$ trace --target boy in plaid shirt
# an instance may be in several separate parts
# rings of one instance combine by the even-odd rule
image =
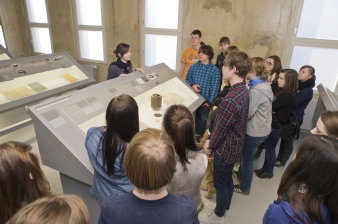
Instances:
[[[212,104],[213,100],[217,94],[220,83],[220,74],[217,68],[211,61],[214,55],[213,48],[208,45],[204,45],[199,48],[199,56],[200,60],[196,63],[191,66],[187,73],[186,82],[193,88],[195,92],[199,93],[206,100],[196,111],[195,120],[196,132],[199,136],[203,135],[206,129],[206,123],[209,111]]]
[[[242,149],[246,132],[246,127],[249,105],[249,92],[244,81],[246,74],[251,70],[252,66],[251,60],[247,54],[243,52],[232,52],[226,58],[223,67],[223,77],[229,80],[231,85],[228,93],[220,103],[214,124],[209,140],[207,140],[204,147],[207,153],[207,154],[214,153],[214,186],[216,189],[216,207],[212,215],[202,214],[199,219],[204,223],[223,223],[225,211],[229,210],[233,193],[233,188],[232,171],[237,158],[239,157]]]

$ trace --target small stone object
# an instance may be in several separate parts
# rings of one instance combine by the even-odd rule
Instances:
[[[162,105],[162,96],[159,94],[155,94],[151,95],[151,108],[156,111],[161,109]]]

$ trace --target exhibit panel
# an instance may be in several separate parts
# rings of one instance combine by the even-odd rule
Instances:
[[[28,108],[28,114],[32,118],[35,130],[40,153],[43,164],[60,171],[61,179],[64,190],[64,193],[72,193],[80,195],[85,201],[87,205],[96,208],[97,202],[89,193],[90,186],[92,186],[94,170],[89,160],[85,145],[85,139],[87,131],[90,127],[105,125],[105,115],[106,107],[113,97],[123,94],[127,94],[135,98],[139,108],[139,112],[140,130],[149,127],[160,129],[164,112],[171,104],[182,104],[188,107],[190,111],[194,111],[206,100],[192,90],[177,74],[164,64],[159,64],[145,69],[145,75],[135,72],[128,74],[128,77],[120,77],[102,82],[74,92],[61,96],[49,99],[43,102],[32,106]],[[77,185],[83,185],[84,192],[79,192],[75,190]],[[97,217],[97,210],[93,211],[92,217]]]
[[[1,44],[0,46],[0,61],[5,60],[9,60],[13,58],[13,56],[8,52],[6,48],[4,48]]]
[[[94,78],[88,72],[69,55],[64,52],[46,55],[41,55],[15,59],[0,61],[0,112],[4,112],[18,107],[30,104],[55,95],[86,86],[95,82]]]

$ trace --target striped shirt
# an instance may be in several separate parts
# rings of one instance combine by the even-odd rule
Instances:
[[[249,92],[245,85],[245,81],[234,85],[229,88],[229,92],[222,101],[219,106],[214,125],[210,138],[210,142],[209,147],[217,153],[222,156],[227,164],[233,164],[240,155],[241,151],[243,147],[244,139],[246,132],[246,128],[249,106]]]
[[[200,60],[198,62],[192,65],[189,69],[187,74],[186,81],[190,86],[194,85],[198,85],[200,86],[200,90],[199,94],[206,99],[207,103],[210,105],[212,104],[213,100],[217,94],[219,88],[220,82],[220,75],[219,71],[215,65],[210,61],[207,65],[202,64]]]

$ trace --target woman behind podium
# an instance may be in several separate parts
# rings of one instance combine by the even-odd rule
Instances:
[[[124,171],[123,162],[125,151],[132,138],[139,130],[139,124],[138,107],[136,101],[129,95],[122,94],[112,99],[109,104],[106,111],[106,126],[97,127],[93,127],[88,130],[85,144],[91,163],[94,168],[94,180],[90,191],[101,203],[103,199],[112,194],[119,195],[132,191],[134,187],[130,182]]]
[[[51,195],[50,190],[50,186],[41,169],[38,157],[32,152],[32,148],[30,145],[19,142],[11,141],[1,144],[0,145],[0,223],[4,223],[21,208],[41,197]]]

